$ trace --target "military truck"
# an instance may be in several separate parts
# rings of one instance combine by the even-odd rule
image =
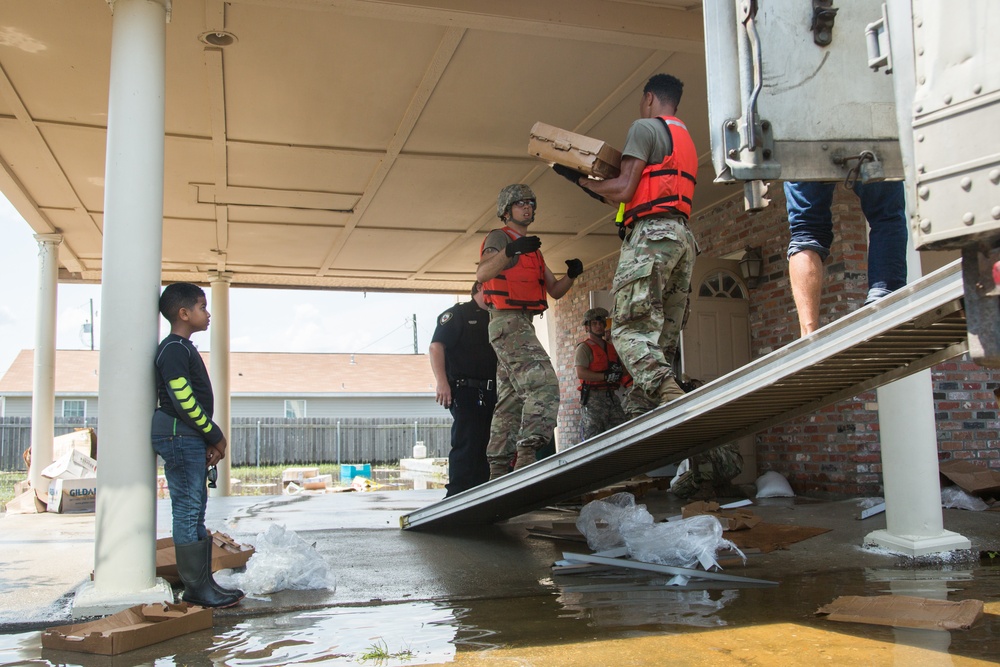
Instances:
[[[1000,66],[1000,4],[994,0],[889,0],[885,4],[868,0],[711,0],[703,3],[713,163],[719,182],[743,182],[747,210],[759,210],[768,204],[768,183],[777,180],[857,180],[905,179],[913,245],[918,250],[961,250],[970,356],[982,366],[1000,368]]]

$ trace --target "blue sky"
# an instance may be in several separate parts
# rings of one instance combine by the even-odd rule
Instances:
[[[263,352],[413,353],[413,333],[407,319],[417,314],[418,352],[426,353],[438,314],[456,302],[456,296],[377,293],[278,290],[232,288],[230,296],[231,320],[231,350]],[[31,229],[4,197],[0,195],[0,263],[4,296],[0,301],[0,375],[6,371],[20,350],[34,347],[37,288],[37,246]],[[95,348],[100,346],[100,285],[59,284],[57,310],[57,348],[62,349],[90,349],[89,335],[83,333],[83,325],[89,321],[91,299],[95,313]],[[208,333],[196,334],[193,340],[201,349],[210,350]]]

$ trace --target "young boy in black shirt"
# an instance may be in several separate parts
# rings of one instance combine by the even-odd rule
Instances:
[[[159,407],[154,413],[152,425],[152,443],[154,450],[164,461],[164,471],[170,494],[172,517],[172,529],[178,572],[184,586],[183,601],[209,607],[227,607],[237,604],[244,596],[243,591],[222,588],[214,581],[211,568],[212,541],[204,522],[208,495],[206,485],[209,467],[217,465],[224,457],[227,444],[224,434],[212,420],[214,405],[212,387],[202,358],[189,339],[192,333],[208,330],[210,317],[203,289],[189,283],[174,283],[165,288],[159,302],[160,313],[171,323],[171,333],[159,344],[155,360],[157,389]]]

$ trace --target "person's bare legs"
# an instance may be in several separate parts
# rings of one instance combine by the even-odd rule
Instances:
[[[823,280],[824,276],[823,263],[818,253],[811,250],[803,250],[792,255],[789,259],[789,272],[793,296],[798,315],[801,337],[807,336],[819,327],[819,314]]]

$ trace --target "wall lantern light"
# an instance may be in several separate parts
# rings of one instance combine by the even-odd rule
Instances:
[[[739,261],[739,267],[742,278],[745,280],[749,288],[756,288],[759,282],[763,266],[763,261],[761,248],[754,248],[748,245],[743,256]]]

